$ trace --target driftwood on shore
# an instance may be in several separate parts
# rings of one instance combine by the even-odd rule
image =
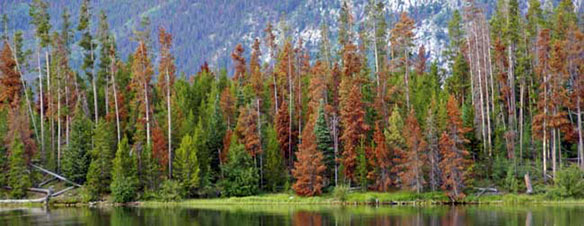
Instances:
[[[38,188],[28,188],[27,191],[46,194],[45,197],[34,199],[8,199],[0,200],[0,204],[14,204],[37,203],[45,203],[47,206],[51,197],[56,197],[76,188],[82,186],[62,176],[55,173],[33,164],[29,164],[34,168],[42,172],[53,177],[53,178],[44,181],[38,184]],[[53,192],[52,188],[47,189],[39,188],[56,180],[60,180],[72,185],[74,186],[68,187],[57,192]],[[10,190],[10,187],[6,187],[4,188]]]

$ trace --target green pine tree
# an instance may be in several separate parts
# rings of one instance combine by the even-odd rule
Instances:
[[[357,149],[357,170],[356,168],[357,173],[357,177],[362,191],[366,191],[367,189],[368,184],[368,180],[367,176],[369,171],[368,168],[368,163],[366,153],[366,149],[365,145],[364,140],[361,140],[361,144],[360,145]]]
[[[265,179],[267,184],[267,190],[275,192],[279,186],[281,186],[284,184],[286,177],[285,178],[286,173],[283,158],[280,149],[280,145],[277,139],[277,133],[274,127],[270,125],[266,129],[266,160],[264,170]]]
[[[91,163],[87,175],[86,189],[89,201],[98,199],[100,195],[109,191],[109,185],[111,181],[112,161],[114,157],[114,153],[112,147],[112,142],[116,139],[112,137],[113,131],[110,125],[104,121],[100,121],[94,133],[94,147],[91,152]]]
[[[115,159],[113,161],[112,182],[110,186],[114,202],[123,203],[133,201],[137,196],[139,182],[137,174],[137,161],[136,154],[130,150],[127,137],[124,138],[118,146]]]
[[[196,142],[191,135],[185,135],[182,139],[179,148],[175,152],[173,176],[175,180],[179,181],[184,189],[186,194],[193,194],[193,190],[199,187],[200,177],[200,167],[197,155],[198,149],[196,145]]]
[[[10,149],[11,153],[9,158],[10,164],[9,178],[8,185],[12,188],[10,195],[14,198],[22,198],[26,196],[27,187],[28,188],[32,186],[30,171],[27,167],[25,158],[24,147],[23,143],[18,138],[13,141]]]
[[[335,164],[333,143],[330,131],[326,121],[324,109],[324,102],[321,100],[318,110],[318,116],[314,127],[314,131],[316,138],[317,150],[323,153],[324,158],[324,162],[327,168],[327,174],[329,178],[334,178],[334,168],[335,170],[334,164]]]
[[[62,165],[62,171],[65,177],[73,181],[81,184],[85,181],[90,162],[90,158],[89,153],[91,149],[93,123],[82,113],[82,111],[78,108],[76,112],[78,112],[73,119],[70,135],[70,143],[63,154]]]
[[[227,197],[234,196],[247,196],[257,194],[258,188],[259,176],[253,160],[249,154],[247,153],[243,144],[239,143],[239,138],[235,135],[231,138],[231,142],[228,153],[229,153],[228,160],[221,168],[224,177],[219,184],[222,190],[222,195]]]

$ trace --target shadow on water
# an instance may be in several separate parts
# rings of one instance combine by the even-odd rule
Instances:
[[[355,207],[325,206],[272,206],[268,205],[254,206],[226,206],[184,207],[163,207],[149,208],[143,207],[67,208],[0,208],[0,225],[123,225],[224,225],[373,225],[584,225],[584,206],[574,205],[505,206],[448,206],[414,207],[395,206],[387,207],[373,207],[363,206]]]

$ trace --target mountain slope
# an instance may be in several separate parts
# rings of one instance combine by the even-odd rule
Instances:
[[[137,45],[131,39],[132,31],[139,23],[142,16],[150,17],[151,24],[151,46],[157,47],[156,33],[159,26],[165,26],[174,36],[174,49],[179,69],[189,74],[194,73],[203,62],[207,61],[214,66],[231,68],[230,53],[234,46],[241,41],[246,48],[246,54],[249,54],[249,47],[254,39],[264,37],[263,30],[267,22],[278,23],[281,17],[285,17],[291,29],[290,33],[297,39],[301,36],[309,49],[315,50],[320,40],[320,22],[329,24],[333,39],[337,29],[336,24],[342,0],[323,1],[319,0],[200,0],[196,1],[182,0],[145,0],[141,1],[127,0],[92,0],[94,21],[97,21],[98,11],[103,10],[107,13],[111,28],[115,35],[122,57],[127,57]],[[447,42],[447,23],[453,10],[462,8],[463,0],[385,0],[385,10],[389,21],[395,21],[400,11],[408,11],[416,21],[416,45],[424,44],[433,59],[437,59]],[[9,15],[11,19],[9,28],[25,30],[25,39],[29,48],[34,43],[33,27],[29,25],[28,6],[29,0],[0,1],[0,13]],[[60,12],[67,7],[71,11],[73,23],[77,23],[78,12],[81,1],[59,0],[50,0],[52,21],[54,28],[60,29]],[[365,19],[364,10],[368,0],[354,0],[350,2],[357,25]],[[481,0],[479,4],[484,6],[488,12],[493,11],[496,1],[488,0]],[[79,62],[80,56],[78,48],[73,48],[73,62]],[[582,12],[582,0],[573,0],[577,11]],[[522,9],[527,9],[526,0],[522,0]]]

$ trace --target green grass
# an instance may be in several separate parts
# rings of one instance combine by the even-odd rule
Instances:
[[[348,193],[345,202],[339,200],[335,198],[330,194],[325,194],[320,196],[310,197],[303,197],[284,193],[270,194],[264,194],[255,196],[205,199],[190,199],[177,202],[171,202],[149,201],[139,202],[144,206],[172,206],[177,205],[186,206],[209,205],[225,205],[242,204],[257,205],[268,204],[272,205],[276,204],[287,205],[307,205],[311,204],[330,205],[353,204],[373,204],[378,201],[383,204],[392,203],[402,203],[415,204],[443,202],[449,201],[444,194],[439,192],[418,194],[410,192],[400,191],[398,192],[385,193],[373,192],[352,192]]]

